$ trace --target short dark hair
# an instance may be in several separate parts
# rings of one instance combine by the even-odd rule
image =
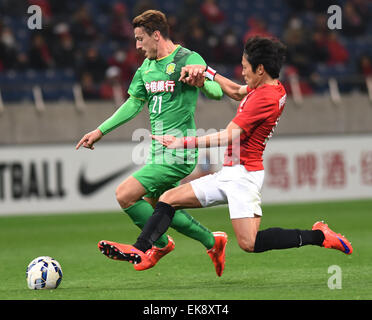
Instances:
[[[169,39],[169,25],[166,18],[165,14],[160,11],[156,10],[148,10],[134,18],[132,22],[133,28],[142,27],[144,28],[147,34],[151,35],[153,32],[158,30],[165,39]]]
[[[279,77],[280,70],[284,62],[286,54],[286,46],[278,40],[272,38],[268,38],[256,36],[248,39],[245,45],[244,52],[243,54],[252,67],[252,71],[256,72],[258,65],[262,64],[266,72],[274,79]]]

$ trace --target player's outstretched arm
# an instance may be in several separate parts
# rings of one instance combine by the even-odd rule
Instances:
[[[237,124],[231,121],[227,127],[223,131],[199,137],[189,137],[177,138],[171,135],[158,136],[156,135],[151,135],[151,138],[158,141],[160,143],[170,149],[187,148],[209,148],[222,146],[226,146],[239,137],[243,131]]]
[[[231,98],[237,101],[241,101],[247,94],[247,85],[242,85],[238,84],[227,78],[217,73],[214,78],[214,82],[215,81],[220,84],[221,87],[225,94],[226,94]]]
[[[145,105],[145,101],[132,96],[130,96],[117,110],[111,117],[106,120],[98,127],[104,135],[110,132],[125,123],[132,119],[142,110],[144,105]]]
[[[235,123],[231,121],[225,129],[219,132],[199,137],[195,138],[197,139],[197,144],[198,148],[209,148],[213,147],[226,146],[232,143],[235,139],[239,138],[244,129],[241,128]]]
[[[208,67],[201,65],[187,65],[181,69],[181,75],[179,81],[200,87],[204,86],[205,82],[204,81],[206,76],[208,72]],[[213,80],[219,84],[223,92],[231,98],[235,100],[239,101],[244,98],[247,93],[246,89],[247,89],[246,85],[240,85],[217,73],[213,74]]]
[[[97,129],[90,132],[83,136],[76,146],[76,149],[78,149],[82,146],[89,149],[94,150],[94,143],[100,140],[102,136],[110,132],[119,126],[135,117],[142,109],[145,103],[143,100],[130,96],[125,103],[121,105],[113,115],[102,123]]]

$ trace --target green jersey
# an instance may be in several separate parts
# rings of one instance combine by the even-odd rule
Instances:
[[[174,51],[167,56],[160,59],[153,60],[145,59],[143,63],[134,76],[130,86],[127,92],[133,97],[148,102],[148,107],[150,118],[152,135],[172,135],[177,137],[188,136],[195,136],[196,130],[194,115],[199,91],[198,87],[190,86],[182,82],[178,81],[182,67],[188,64],[206,65],[204,59],[198,54],[178,45]],[[194,163],[197,159],[197,149],[174,150],[166,148],[153,139],[149,160],[159,163],[164,160],[168,163]]]

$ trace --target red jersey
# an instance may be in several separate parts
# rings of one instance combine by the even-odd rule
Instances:
[[[268,140],[272,135],[275,128],[278,122],[286,101],[286,93],[282,84],[278,80],[278,85],[273,85],[265,84],[257,88],[252,90],[247,87],[247,96],[241,101],[236,114],[232,121],[245,131],[228,146],[225,152],[224,166],[231,166],[235,164],[243,164],[248,171],[256,171],[264,169],[262,156]]]

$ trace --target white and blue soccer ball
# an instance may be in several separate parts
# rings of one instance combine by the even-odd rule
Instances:
[[[63,275],[61,266],[58,261],[48,256],[40,256],[31,261],[27,268],[26,273],[27,284],[30,289],[38,290],[41,289],[56,289],[60,285]]]

